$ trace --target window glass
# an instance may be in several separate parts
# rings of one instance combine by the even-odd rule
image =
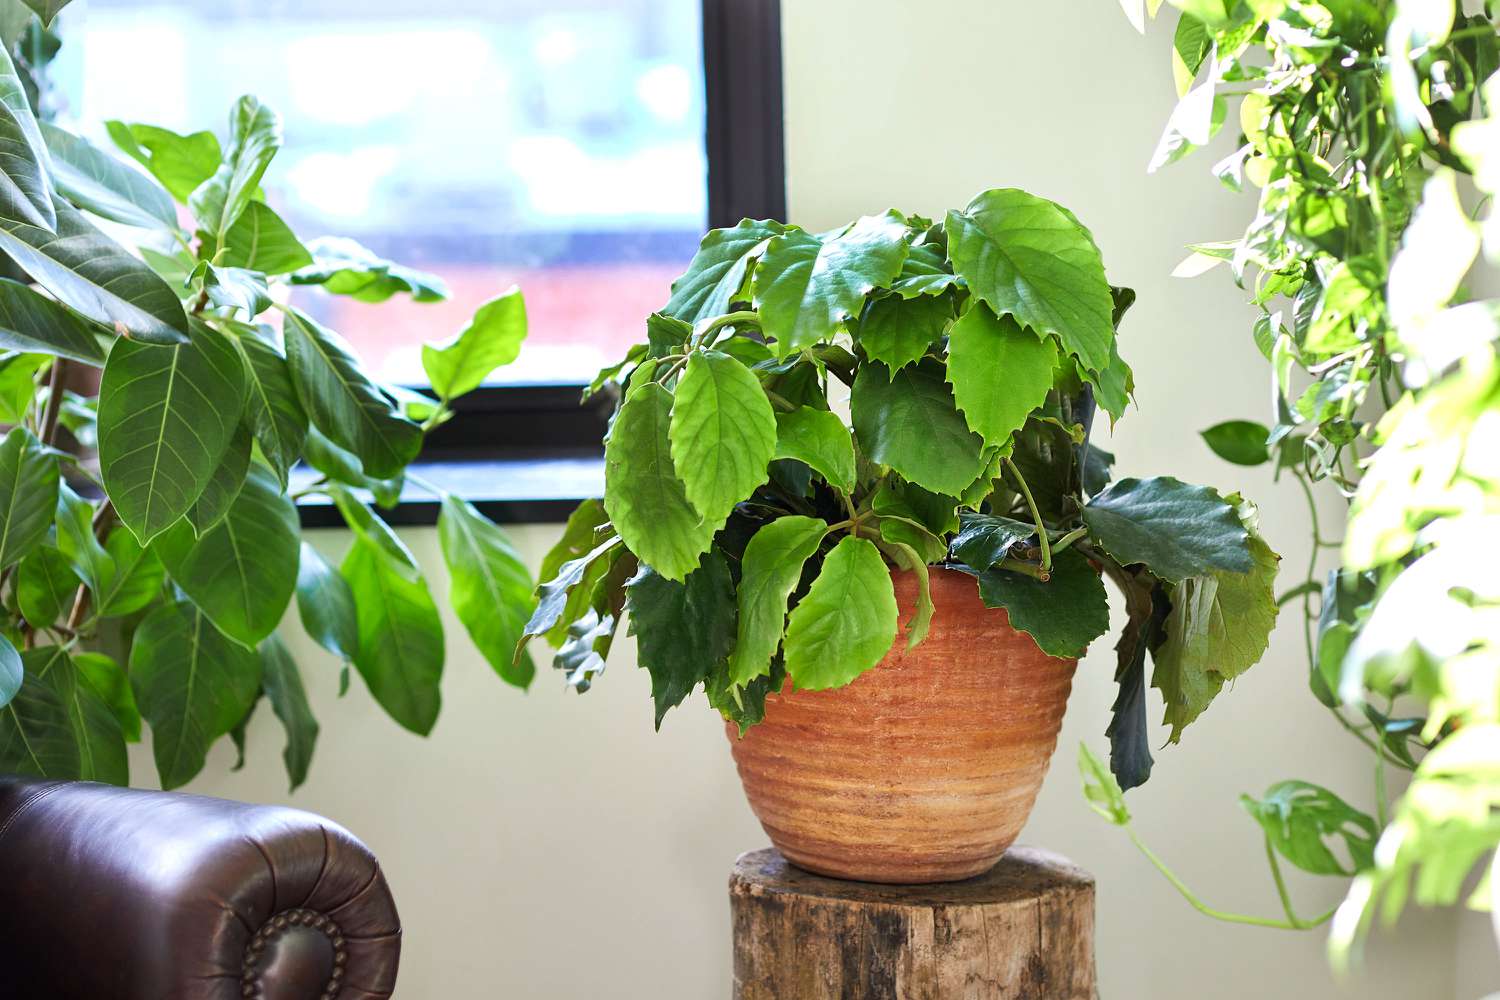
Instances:
[[[59,21],[65,47],[52,73],[66,120],[76,121],[103,142],[103,120],[144,121],[184,132],[208,128],[223,134],[231,102],[251,92],[282,114],[287,142],[267,177],[266,197],[303,237],[350,235],[382,256],[440,275],[452,291],[449,301],[425,305],[401,299],[370,306],[311,290],[298,290],[298,302],[350,339],[376,371],[390,382],[422,383],[419,344],[455,333],[479,303],[518,282],[526,294],[531,332],[519,362],[496,373],[505,382],[577,382],[642,338],[643,317],[664,303],[669,283],[690,259],[705,223],[706,177],[700,18],[698,0],[140,0],[78,0]]]

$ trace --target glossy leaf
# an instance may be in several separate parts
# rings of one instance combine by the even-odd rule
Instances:
[[[606,486],[604,503],[610,519],[630,551],[668,580],[681,581],[696,568],[722,522],[706,522],[689,502],[683,482],[678,478],[671,454],[669,437],[672,397],[664,388],[653,382],[633,392],[618,411],[606,445]]]
[[[1082,555],[1071,548],[1054,555],[1049,581],[1043,582],[1011,570],[993,569],[978,574],[980,595],[986,607],[1000,607],[1006,610],[1011,627],[1028,633],[1047,656],[1069,659],[1081,658],[1090,643],[1108,630],[1109,622],[1107,597],[1099,575]]]
[[[411,551],[387,523],[346,489],[334,483],[324,488],[332,499],[348,527],[359,537],[369,541],[381,549],[411,578],[415,579],[419,574],[418,564]]]
[[[319,726],[312,712],[297,664],[278,636],[273,633],[261,643],[259,652],[262,671],[262,684],[276,716],[282,723],[286,736],[283,758],[292,791],[305,782],[314,748],[319,732]]]
[[[1034,536],[1036,532],[1035,525],[1000,516],[962,512],[960,532],[952,539],[951,548],[954,558],[977,571],[984,571],[993,567],[1006,557],[1012,546]]]
[[[297,396],[313,424],[331,440],[360,458],[367,473],[379,479],[394,476],[416,457],[422,445],[422,433],[418,426],[397,414],[389,400],[365,374],[348,342],[299,311],[288,309],[285,320],[286,354]]]
[[[1299,868],[1312,874],[1351,876],[1372,866],[1379,827],[1371,816],[1351,806],[1328,789],[1307,782],[1291,780],[1274,784],[1261,799],[1242,794],[1240,803],[1263,829],[1276,851]],[[1328,845],[1329,841],[1341,843],[1350,860],[1348,866],[1336,856]]]
[[[548,565],[544,562],[537,591],[537,606],[525,627],[521,641],[551,632],[559,628],[566,630],[571,623],[566,616],[569,605],[574,603],[574,596],[599,561],[611,558],[623,539],[617,536],[610,536],[582,555],[569,559],[550,573]],[[519,643],[514,656],[518,662],[526,652]]]
[[[954,274],[941,247],[928,243],[911,246],[896,280],[891,286],[891,290],[903,298],[912,298],[938,295],[951,287],[960,287],[964,285],[963,279]]]
[[[248,425],[242,422],[233,436],[219,463],[203,490],[186,515],[186,519],[198,536],[203,534],[219,523],[225,515],[243,487],[251,463],[252,447],[252,435]]]
[[[71,490],[65,482],[59,488],[56,522],[57,547],[69,560],[82,579],[96,592],[114,573],[113,560],[96,537],[93,525],[95,508]]]
[[[23,686],[24,670],[21,654],[9,640],[0,635],[0,709],[10,703]]]
[[[224,236],[219,264],[229,267],[246,269],[272,275],[284,274],[314,264],[312,256],[282,219],[264,202],[251,200]]]
[[[353,595],[347,582],[309,543],[301,542],[295,593],[300,619],[307,634],[322,647],[348,662],[352,662],[358,650],[359,634]]]
[[[445,401],[463,395],[480,386],[493,371],[516,360],[527,331],[527,319],[524,299],[519,288],[513,286],[504,293],[480,305],[467,325],[444,346],[424,345],[422,349],[422,365],[434,391]]]
[[[113,715],[126,742],[141,742],[142,722],[128,675],[121,665],[108,655],[96,652],[77,652],[72,655],[73,664],[77,668],[80,684],[86,685]]]
[[[95,598],[95,606],[100,617],[117,617],[131,614],[144,608],[160,595],[164,576],[164,568],[154,549],[143,547],[130,531],[115,530],[110,532],[105,545],[108,561],[104,563]]]
[[[443,281],[436,276],[409,268],[380,257],[350,238],[324,237],[307,243],[307,248],[314,258],[314,263],[291,274],[289,279],[293,285],[318,285],[331,294],[347,295],[360,302],[380,303],[399,293],[409,294],[415,302],[434,302],[446,299],[449,293]]]
[[[354,663],[378,703],[398,724],[422,736],[430,733],[440,709],[441,699],[439,687],[444,657],[444,640],[441,622],[426,583],[367,537],[358,537],[341,565],[341,574],[349,586],[357,608],[358,644]]]
[[[954,401],[952,391],[944,380],[943,365],[926,361],[893,374],[877,362],[860,367],[852,391],[850,404],[855,434],[862,451],[871,461],[892,467],[906,479],[937,492],[956,496],[983,472],[982,439],[968,428]]]
[[[535,674],[534,666],[526,655],[518,661],[514,655],[534,606],[532,595],[534,585],[529,572],[504,530],[480,514],[471,504],[450,494],[443,495],[438,522],[439,540],[450,577],[449,602],[477,648],[503,680],[525,690]]]
[[[7,56],[0,66],[0,88],[4,89],[4,100],[0,100],[0,150],[5,156],[5,170],[0,172],[0,224],[24,225],[50,231],[56,224],[52,183],[45,166],[46,160],[39,138],[38,127],[24,96],[20,97],[20,107],[15,104],[15,91],[21,87]]]
[[[52,175],[60,192],[78,207],[115,222],[144,228],[174,230],[178,228],[176,210],[170,194],[152,178],[127,166],[82,138],[46,122],[41,122],[41,130],[52,158]]]
[[[302,461],[336,483],[370,491],[377,505],[388,510],[398,503],[405,486],[404,472],[388,479],[376,479],[365,475],[361,461],[354,455],[330,441],[314,427],[308,427],[302,447]]]
[[[148,169],[177,202],[186,204],[193,191],[216,172],[223,160],[219,141],[212,132],[203,131],[182,135],[152,125],[107,121],[106,130],[117,146]]]
[[[180,522],[163,534],[155,546],[174,581],[227,637],[252,648],[273,631],[291,599],[296,583],[301,529],[294,503],[282,492],[272,473],[258,465],[252,465],[243,487],[222,520],[215,527],[196,540],[188,523]]]
[[[768,465],[776,451],[777,425],[775,414],[757,377],[739,361],[721,352],[709,350],[692,353],[675,393],[669,427],[671,458],[690,505],[709,523],[722,523],[736,504],[745,499],[768,478]]]
[[[103,482],[123,522],[146,543],[187,513],[212,478],[237,429],[245,399],[246,375],[238,355],[223,335],[200,323],[194,325],[190,343],[169,347],[144,344],[121,338],[113,346],[102,377],[99,407],[99,452]]]
[[[843,686],[878,663],[890,650],[896,636],[898,611],[889,572],[876,546],[866,539],[847,536],[828,554],[819,573],[806,594],[791,613],[784,642],[786,670],[798,688],[818,690]]]
[[[786,227],[774,221],[745,219],[733,227],[712,230],[703,239],[685,274],[673,283],[671,297],[662,312],[671,317],[693,324],[702,319],[727,313],[731,303],[744,284],[748,263],[770,239],[787,231]]]
[[[10,567],[41,545],[54,519],[58,502],[60,476],[57,458],[25,426],[12,427],[0,443],[0,569]]]
[[[1183,483],[1169,476],[1144,479],[1124,478],[1091,500],[1081,514],[1095,541],[1122,565],[1142,564],[1163,579],[1172,582],[1221,570],[1245,574],[1254,567],[1248,542],[1249,534],[1230,504],[1211,488]]]
[[[39,629],[52,625],[59,619],[65,607],[70,607],[80,583],[79,576],[73,571],[71,562],[55,547],[44,544],[23,559],[16,569],[16,599],[21,614],[32,627]]]
[[[1053,385],[1053,373],[1057,360],[1055,343],[1049,338],[1039,338],[1031,331],[1022,329],[1011,317],[998,317],[982,303],[976,303],[953,326],[949,336],[947,375],[957,405],[970,428],[990,446],[1004,446],[1023,425],[1028,415],[1044,402]]]
[[[724,556],[712,551],[682,583],[670,580],[646,567],[628,584],[626,593],[632,631],[638,638],[638,661],[651,674],[656,726],[658,730],[667,711],[682,702],[708,673],[727,656],[735,631],[736,606],[733,585]]]
[[[1056,335],[1067,353],[1075,355],[1093,372],[1108,365],[1113,337],[1112,300],[1100,255],[1089,231],[1061,206],[1017,189],[997,189],[979,195],[962,211],[949,212],[945,226],[954,270],[965,279],[972,294],[1002,316],[1009,315],[1039,336]]]
[[[856,340],[869,359],[883,363],[890,371],[897,371],[920,360],[944,332],[953,318],[953,307],[946,296],[927,295],[910,298],[893,295],[875,299],[864,311],[857,326]]]
[[[224,637],[203,613],[184,601],[159,605],[138,627],[130,652],[129,669],[138,707],[152,728],[154,757],[163,789],[184,785],[202,769],[208,748],[242,719],[257,699],[262,671],[255,652]]]
[[[799,407],[795,411],[775,413],[776,429],[775,459],[792,459],[804,463],[823,476],[828,483],[847,493],[854,490],[856,471],[855,454],[850,430],[839,416],[831,411],[808,407]]]
[[[817,518],[789,514],[762,526],[751,539],[744,552],[740,580],[736,595],[738,609],[737,636],[729,663],[729,682],[742,687],[755,678],[768,674],[786,627],[788,600],[802,576],[804,565],[816,552],[827,531],[827,523]]]
[[[1266,443],[1271,431],[1262,424],[1245,420],[1233,420],[1220,423],[1201,432],[1201,436],[1215,454],[1225,460],[1238,465],[1255,466],[1270,461],[1270,456]]]
[[[82,774],[82,755],[73,729],[66,672],[60,672],[49,680],[46,673],[55,660],[67,658],[64,649],[54,646],[29,650],[21,655],[23,681],[18,691],[0,711],[0,769],[7,773],[59,779],[76,779]]]
[[[246,95],[238,99],[230,117],[230,141],[222,162],[211,176],[192,192],[188,202],[200,228],[209,233],[222,246],[227,233],[247,208],[255,194],[266,169],[282,144],[282,128],[279,116],[252,96]]]
[[[49,354],[97,366],[104,362],[106,352],[100,345],[98,328],[53,299],[49,298],[18,282],[0,278],[0,349]]]

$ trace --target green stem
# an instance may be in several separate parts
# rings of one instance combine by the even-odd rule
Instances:
[[[1052,547],[1052,553],[1057,553],[1065,550],[1087,534],[1087,527],[1078,527],[1063,535]]]
[[[1041,568],[1044,573],[1050,573],[1051,565],[1051,550],[1046,528],[1028,485],[1020,471],[1011,458],[1007,457],[1002,461],[1017,483],[1029,510],[1039,538],[1041,554]]]
[[[448,495],[449,491],[414,473],[407,470],[404,474],[405,481],[427,491],[440,499]]]
[[[1282,907],[1291,929],[1301,930],[1314,928],[1328,921],[1333,915],[1337,907],[1331,909],[1313,920],[1305,920],[1297,916],[1293,908],[1288,890],[1270,838],[1268,835],[1264,840],[1267,858]]]
[[[1221,921],[1287,930],[1303,929],[1286,921],[1218,910],[1207,905],[1150,850],[1131,827],[1125,826],[1126,831],[1137,848],[1178,891],[1192,907],[1207,916]],[[1333,916],[1331,910],[1320,922]]]
[[[704,343],[708,335],[725,326],[732,325],[747,325],[759,327],[760,323],[758,313],[754,311],[743,310],[720,316],[707,323],[700,329],[694,331],[693,336],[698,343]]]
[[[791,412],[799,408],[793,403],[776,393],[766,388],[765,393],[769,401],[776,410],[783,412]]]

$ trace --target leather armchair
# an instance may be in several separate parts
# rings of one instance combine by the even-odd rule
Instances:
[[[0,777],[0,995],[21,1000],[373,1000],[392,996],[402,935],[393,900],[377,861],[364,845],[342,828],[310,813],[183,794],[124,789],[101,784]]]

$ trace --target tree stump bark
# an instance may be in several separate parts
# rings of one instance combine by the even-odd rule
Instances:
[[[1096,1000],[1093,935],[1094,887],[1092,877],[1060,856],[1034,848],[1014,847],[988,873],[962,882],[908,886],[874,884],[824,878],[793,867],[774,848],[744,854],[737,861],[729,884],[734,936],[733,1000]]]

